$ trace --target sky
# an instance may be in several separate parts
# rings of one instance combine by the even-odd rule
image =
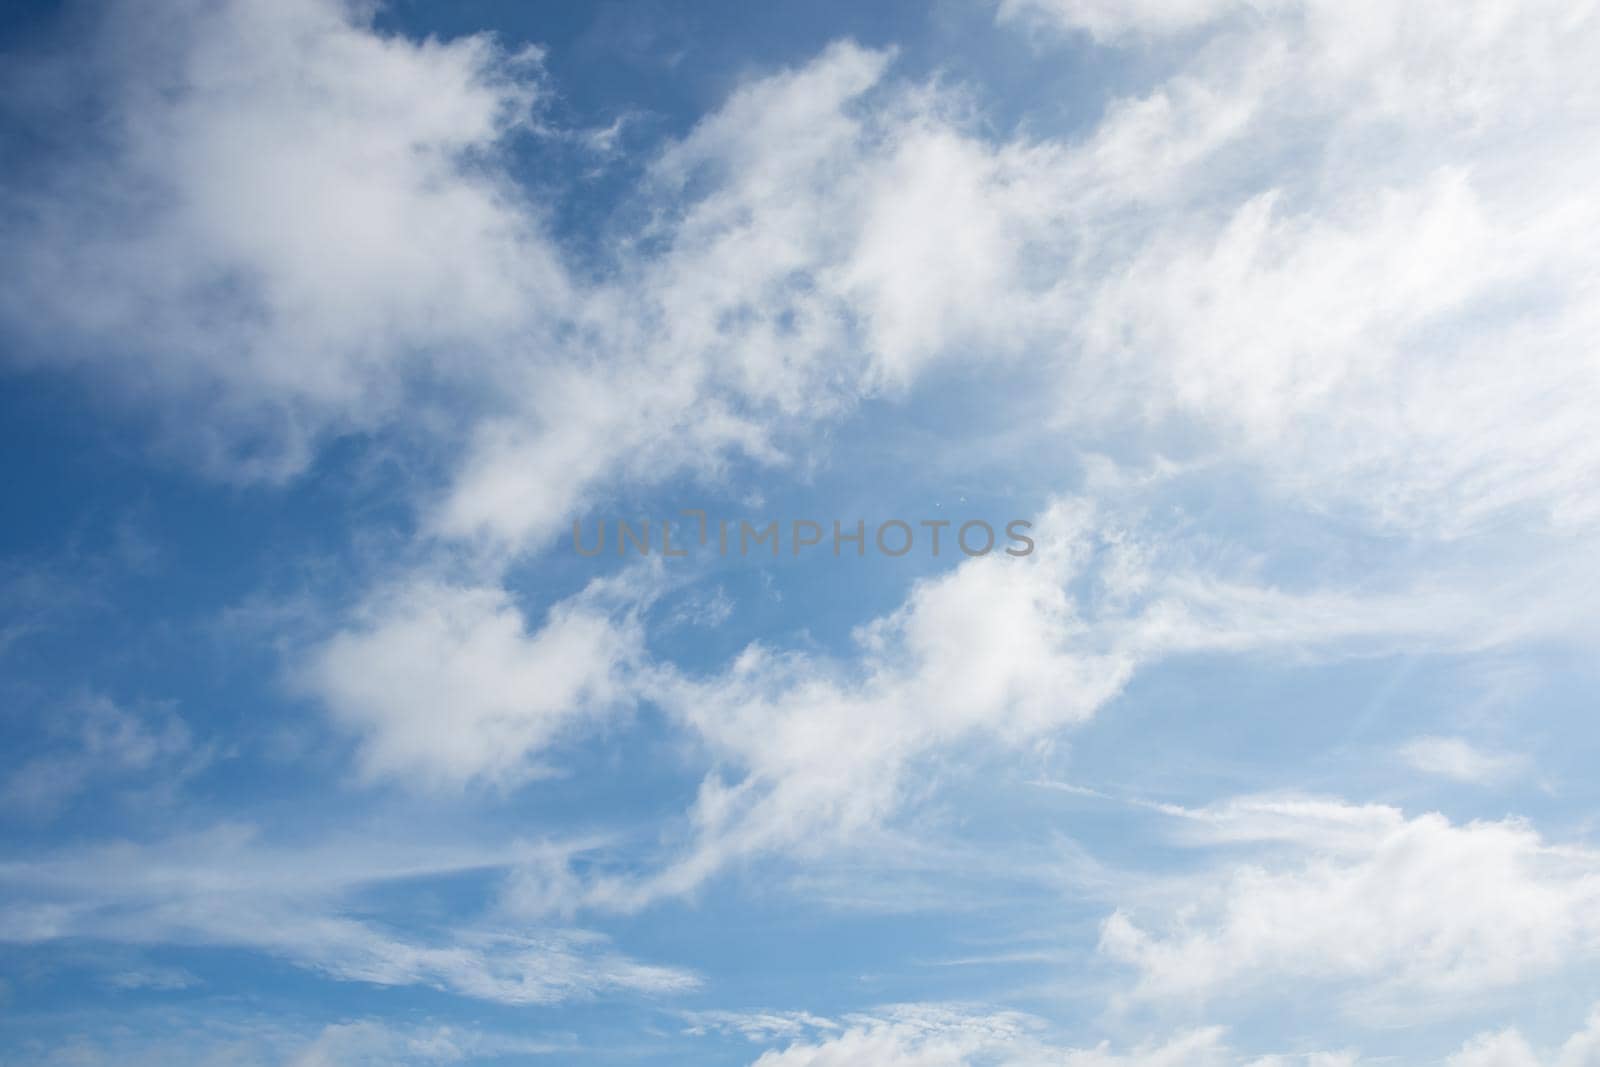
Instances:
[[[635,1063],[793,1067],[1592,1067],[1600,1062],[1600,656],[1600,195],[1600,4],[1586,0],[934,0],[928,3],[109,0],[8,3],[0,26],[0,1064],[261,1067]]]

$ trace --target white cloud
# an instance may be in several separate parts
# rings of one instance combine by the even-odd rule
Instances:
[[[146,989],[166,991],[187,989],[202,984],[196,976],[182,968],[150,966],[139,966],[132,969],[115,971],[105,979],[107,985],[116,990],[142,990]]]
[[[972,1067],[982,1064],[1003,1067],[1050,1063],[1081,1067],[1200,1067],[1225,1063],[1221,1029],[1211,1028],[1177,1035],[1165,1043],[1152,1043],[1124,1054],[1113,1052],[1107,1043],[1093,1049],[1069,1049],[1050,1045],[1042,1038],[1040,1021],[1018,1013],[982,1013],[934,1005],[903,1005],[880,1014],[847,1017],[835,1033],[810,1041],[793,1041],[786,1048],[764,1052],[752,1067],[839,1067],[867,1063],[889,1067]]]
[[[1550,843],[1520,819],[1454,824],[1438,813],[1409,817],[1391,807],[1296,797],[1249,797],[1194,811],[1174,809],[1193,844],[1252,848],[1251,855],[1168,887],[1178,895],[1141,920],[1141,908],[1117,910],[1103,925],[1101,950],[1137,970],[1137,995],[1154,998],[1228,997],[1266,991],[1274,984],[1332,982],[1350,1009],[1366,1016],[1465,1011],[1479,994],[1510,989],[1600,957],[1600,856],[1587,848]]]
[[[1518,581],[1481,589],[1449,545],[1518,530],[1508,569],[1581,597],[1600,511],[1595,298],[1597,207],[1595,4],[1376,0],[1006,0],[1002,17],[1056,23],[1118,45],[1183,35],[1194,47],[1145,57],[1170,69],[1078,138],[990,136],[960,90],[891,80],[893,54],[839,43],[804,65],[750,80],[645,168],[649,226],[618,243],[602,279],[577,279],[495,157],[541,97],[535,56],[506,56],[484,37],[421,43],[376,33],[362,8],[324,1],[122,8],[86,65],[107,104],[109,140],[70,163],[53,193],[8,198],[6,321],[34,333],[33,358],[79,361],[160,407],[203,466],[238,475],[284,478],[306,465],[321,437],[399,419],[461,451],[421,508],[426,537],[487,546],[498,563],[543,546],[576,510],[614,488],[718,473],[734,454],[780,468],[807,427],[874,393],[901,391],[935,363],[1032,355],[1051,362],[1063,435],[1143,460],[1181,438],[1186,460],[1227,459],[1309,510],[1432,547],[1403,584],[1384,574],[1365,590],[1283,588],[1207,561],[1184,534],[1142,536],[1085,505],[1062,505],[1041,522],[1060,543],[1031,561],[977,560],[915,586],[900,609],[857,630],[854,654],[834,658],[751,645],[729,668],[698,677],[645,659],[636,618],[586,593],[533,620],[497,585],[410,577],[381,589],[312,656],[300,677],[359,741],[365,774],[428,786],[513,785],[640,696],[660,702],[711,754],[684,855],[643,881],[581,884],[559,849],[529,859],[511,892],[524,912],[571,910],[577,900],[626,908],[693,887],[732,858],[774,848],[809,855],[878,826],[913,802],[928,757],[965,746],[1024,747],[1097,714],[1141,667],[1184,652],[1311,655],[1490,646],[1567,622],[1560,604],[1497,613]],[[1148,997],[1261,987],[1282,976],[1339,985],[1353,1006],[1438,1004],[1557,973],[1596,952],[1596,859],[1511,821],[1459,824],[1382,807],[1272,799],[1182,813],[1204,843],[1254,850],[1184,912],[1138,901],[1106,923],[1102,948],[1136,968]],[[16,941],[74,936],[247,945],[344,979],[436,986],[505,1003],[688,987],[689,975],[622,959],[580,932],[477,928],[399,936],[339,907],[367,873],[333,884],[281,883],[271,863],[227,838],[205,842],[206,860],[133,847],[0,870],[24,891],[0,927]],[[763,1063],[963,1063],[1038,1051],[1013,1018],[860,1020],[764,1056]],[[161,767],[189,744],[114,716],[69,759],[18,771],[6,795],[42,803],[99,768]],[[1516,766],[1454,738],[1419,738],[1402,753],[1417,769],[1477,782],[1504,778]],[[1134,1052],[1067,1051],[1069,1064],[1212,1062],[1220,1037],[1203,1032]],[[1524,1038],[1509,1030],[1467,1046],[1461,1064],[1535,1062]],[[359,1031],[335,1031],[308,1063],[328,1061]],[[444,419],[418,398],[442,380],[452,409]],[[13,76],[34,95],[61,69]]]
[[[714,473],[731,452],[779,464],[785,432],[849,407],[861,394],[907,383],[924,363],[991,327],[1021,289],[1033,223],[1043,216],[1025,144],[994,151],[956,93],[882,84],[891,54],[838,43],[804,66],[751,81],[650,164],[642,194],[657,222],[608,249],[614,260],[598,279],[573,274],[497,155],[510,135],[526,130],[542,92],[535,57],[503,55],[486,36],[423,44],[374,32],[361,9],[330,0],[205,5],[172,0],[157,11],[114,8],[88,70],[110,113],[110,143],[71,163],[50,194],[19,193],[12,236],[25,261],[0,305],[8,321],[33,337],[33,358],[85,362],[137,407],[162,406],[184,456],[227,476],[283,478],[306,466],[322,436],[403,421],[405,435],[465,453],[423,510],[428,530],[512,553],[541,545],[573,510],[617,482],[654,483],[680,472]],[[19,111],[39,122],[69,60],[26,78]],[[203,396],[215,404],[203,420],[182,413]]]
[[[1280,0],[1000,0],[998,18],[1084,31],[1103,42],[1114,42],[1131,35],[1159,35],[1191,30],[1229,14],[1278,6]]]
[[[1212,431],[1203,451],[1242,456],[1309,501],[1423,535],[1456,535],[1520,508],[1562,528],[1600,518],[1586,415],[1600,388],[1582,340],[1596,333],[1592,250],[1568,237],[1595,224],[1585,130],[1600,84],[1588,59],[1598,26],[1591,4],[1385,3],[1059,0],[1030,7],[1105,36],[1201,27],[1196,47],[1159,57],[1166,69],[1147,93],[1119,101],[1079,140],[985,136],[974,105],[957,88],[889,81],[890,54],[837,43],[807,65],[749,81],[650,164],[643,193],[655,222],[609,249],[616,268],[599,281],[574,278],[490,157],[538,96],[537,78],[478,38],[428,45],[383,36],[325,0],[268,7],[238,3],[158,22],[175,44],[129,17],[116,28],[147,50],[117,68],[122,140],[113,166],[164,192],[158,227],[88,228],[80,197],[106,177],[94,171],[39,210],[21,245],[35,261],[13,317],[32,319],[69,307],[76,327],[169,360],[157,377],[223,390],[226,449],[274,440],[260,464],[279,473],[295,468],[321,428],[370,425],[421,374],[456,378],[468,451],[423,517],[430,531],[515,552],[544,544],[566,517],[609,487],[715,471],[731,452],[782,463],[785,435],[872,392],[904,386],[935,360],[1041,355],[1059,362],[1070,432],[1146,422],[1146,449],[1197,416]],[[195,91],[157,92],[174,61]],[[419,371],[417,355],[443,346],[455,355]]]
[[[209,746],[196,745],[185,722],[168,708],[156,706],[134,710],[121,706],[102,694],[89,694],[74,701],[55,724],[55,736],[44,752],[20,763],[0,781],[0,800],[11,813],[48,817],[85,792],[108,787],[134,793],[146,803],[176,788],[208,764],[215,754]]]
[[[653,484],[683,473],[714,475],[730,452],[776,467],[787,461],[786,446],[812,423],[847,410],[862,396],[902,388],[936,360],[979,349],[1016,354],[1023,333],[1008,323],[1025,312],[1020,298],[1040,288],[1029,268],[1049,207],[1032,175],[1040,152],[1024,143],[995,146],[976,133],[976,117],[959,93],[889,81],[890,54],[842,42],[802,66],[750,81],[652,160],[642,192],[656,221],[616,247],[617,278],[585,289],[564,370],[531,372],[512,394],[513,412],[483,421],[457,477],[430,518],[438,533],[507,549],[538,547],[589,496],[614,484]]]
[[[1513,1029],[1497,1033],[1477,1035],[1446,1060],[1447,1067],[1538,1067],[1539,1059],[1519,1033]]]
[[[685,1013],[686,1033],[698,1036],[713,1032],[736,1034],[754,1042],[786,1038],[791,1039],[818,1032],[835,1032],[841,1029],[840,1025],[826,1018],[800,1011],[778,1012],[748,1011],[744,1012],[712,1010]]]
[[[582,371],[529,387],[523,413],[488,423],[434,520],[440,532],[510,546],[537,544],[597,485],[715,468],[725,450],[779,463],[784,432],[848,406],[858,395],[905,386],[936,361],[1036,356],[1059,367],[1062,432],[1146,454],[1198,420],[1208,433],[1188,436],[1193,457],[1238,459],[1300,502],[1420,537],[1454,539],[1515,511],[1562,531],[1600,518],[1587,413],[1600,388],[1582,340],[1599,332],[1588,287],[1593,253],[1568,237],[1595,222],[1585,179],[1585,101],[1600,97],[1588,56],[1597,21],[1562,5],[1514,6],[1481,0],[1463,18],[1453,5],[1266,4],[1220,26],[1143,95],[1117,101],[1081,140],[981,136],[972,103],[956,90],[888,81],[888,55],[838,44],[804,67],[747,83],[650,169],[659,253],[627,256],[618,280],[587,294]],[[1141,25],[1209,15],[1227,5],[1118,5],[1119,16]]]
[[[1192,46],[1159,55],[1157,84],[1143,95],[1115,103],[1059,170],[1062,211],[1082,211],[1083,269],[1062,268],[1055,296],[1077,310],[1082,327],[1068,330],[1064,418],[1069,426],[1170,426],[1197,417],[1213,432],[1197,451],[1245,459],[1310,506],[1425,538],[1456,538],[1516,512],[1536,527],[1587,528],[1600,514],[1593,488],[1600,459],[1584,421],[1600,389],[1587,342],[1596,335],[1593,249],[1569,236],[1594,224],[1595,205],[1582,174],[1593,166],[1587,116],[1600,94],[1591,56],[1600,27],[1592,4],[1294,2],[1101,5],[1067,0],[1046,7],[1078,27],[1161,32],[1235,10]]]
[[[866,1063],[886,1067],[1031,1067],[1048,1064],[1058,1067],[1235,1067],[1247,1061],[1228,1047],[1223,1027],[1205,1027],[1178,1032],[1119,1050],[1109,1040],[1090,1047],[1072,1047],[1050,1039],[1043,1021],[1017,1012],[990,1012],[933,1004],[907,1004],[833,1020],[797,1016],[801,1028],[814,1031],[808,1040],[794,1036],[784,1048],[769,1050],[754,1061],[753,1067],[850,1067]],[[1249,1067],[1350,1067],[1356,1062],[1347,1054],[1314,1053],[1275,1056],[1249,1060]],[[753,1038],[771,1039],[760,1030],[749,1032]]]
[[[599,603],[604,583],[555,606],[534,632],[508,594],[499,588],[444,584],[427,578],[413,578],[380,592],[352,622],[316,650],[301,680],[326,703],[338,721],[362,737],[361,766],[366,776],[400,779],[421,787],[458,786],[474,781],[509,785],[539,772],[537,758],[551,745],[606,716],[631,699],[624,671],[639,652],[638,622]]]
[[[454,360],[433,359],[434,353],[505,344],[526,326],[535,305],[559,298],[565,284],[529,207],[486,161],[509,132],[526,125],[537,94],[535,57],[506,57],[487,36],[423,44],[372,32],[369,6],[321,0],[209,3],[171,0],[161,5],[112,5],[90,50],[15,74],[18,98],[50,114],[62,95],[85,93],[106,141],[76,146],[49,191],[11,195],[7,238],[18,264],[0,298],[6,320],[34,335],[33,358],[81,361],[139,401],[167,408],[165,427],[193,458],[221,473],[278,478],[302,468],[325,430],[366,427],[404,395],[403,375],[424,359],[448,376]]]
[[[935,784],[913,774],[933,755],[963,746],[1019,749],[1088,719],[1119,694],[1136,670],[1175,655],[1287,653],[1306,658],[1360,655],[1403,648],[1455,651],[1505,639],[1490,605],[1427,589],[1380,597],[1272,587],[1242,576],[1208,573],[1206,561],[1175,550],[1138,521],[1078,498],[1058,501],[1033,523],[1038,550],[1026,558],[982,557],[917,584],[897,611],[856,628],[854,655],[835,658],[750,645],[721,672],[697,678],[660,663],[640,670],[638,693],[673,713],[704,744],[717,765],[704,779],[690,815],[693,837],[689,851],[644,880],[602,879],[585,891],[589,904],[634,910],[661,895],[691,891],[733,859],[772,850],[813,857],[880,828]]]
[[[489,1058],[538,1055],[566,1051],[563,1045],[516,1038],[456,1026],[402,1027],[368,1020],[331,1024],[291,1057],[285,1067],[393,1067],[399,1065],[476,1062]]]
[[[297,848],[262,844],[250,827],[223,826],[146,845],[123,842],[67,848],[39,859],[0,862],[0,883],[8,887],[6,906],[0,909],[0,942],[34,944],[71,938],[122,943],[237,947],[266,953],[335,979],[386,985],[422,985],[485,1001],[516,1005],[543,1004],[604,994],[673,994],[694,988],[698,979],[684,970],[641,963],[614,951],[600,935],[574,928],[461,922],[442,930],[402,932],[373,919],[355,917],[354,899],[363,891],[398,881],[505,868],[520,858],[520,847],[389,848],[370,842],[341,839]]]
[[[1527,769],[1528,760],[1519,754],[1486,752],[1461,738],[1428,736],[1414,739],[1400,748],[1400,755],[1411,767],[1422,773],[1474,784],[1496,784],[1518,775]]]
[[[98,1020],[82,1019],[75,1032],[53,1037],[24,1039],[19,1046],[0,1051],[0,1064],[35,1067],[167,1067],[175,1062],[200,1067],[411,1067],[558,1054],[571,1051],[571,1040],[542,1040],[458,1024],[432,1023],[400,1023],[393,1020],[353,1019],[315,1026],[278,1012],[270,1017],[241,1013],[211,1004],[199,1011],[169,1002],[156,1011],[128,1005],[110,1025],[98,1025]]]
[[[1600,1062],[1600,1008],[1590,1015],[1585,1027],[1570,1037],[1549,1055],[1540,1056],[1516,1028],[1480,1034],[1470,1040],[1446,1060],[1446,1067],[1591,1067]]]

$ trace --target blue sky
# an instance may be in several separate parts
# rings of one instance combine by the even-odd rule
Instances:
[[[1553,0],[1025,0],[807,5],[169,1],[11,5],[0,23],[0,431],[7,478],[0,560],[0,1064],[209,1064],[251,1067],[536,1063],[1143,1067],[1577,1067],[1600,1062],[1600,732],[1595,731],[1600,257],[1593,246],[1600,10]],[[645,520],[690,542],[688,509],[783,530],[780,553],[578,554],[571,531]],[[906,555],[791,547],[795,521],[913,527]],[[996,552],[968,556],[949,540],[969,520],[1002,532]],[[1011,521],[1028,521],[1034,552],[1000,552]],[[936,556],[924,522],[952,522]]]

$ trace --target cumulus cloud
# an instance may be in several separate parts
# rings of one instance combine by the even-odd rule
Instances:
[[[1457,824],[1437,813],[1409,816],[1392,807],[1302,797],[1248,797],[1197,810],[1173,809],[1191,844],[1250,849],[1250,854],[1182,884],[1183,904],[1117,910],[1103,925],[1100,947],[1105,954],[1135,968],[1140,997],[1205,999],[1267,990],[1274,982],[1330,983],[1357,1014],[1464,1011],[1480,994],[1510,989],[1595,959],[1600,950],[1600,856],[1585,847],[1548,842],[1526,822],[1515,819]]]
[[[538,773],[537,758],[559,739],[603,718],[631,699],[625,668],[639,655],[638,621],[601,604],[605,582],[553,607],[542,624],[529,633],[526,618],[505,591],[497,587],[451,585],[419,576],[379,592],[352,623],[317,649],[301,681],[324,700],[339,721],[361,736],[361,765],[366,776],[399,779],[424,787],[470,783],[511,784]]]
[[[505,344],[526,326],[534,303],[559,298],[564,282],[537,224],[538,215],[489,162],[508,133],[527,125],[538,94],[536,56],[507,56],[485,35],[440,44],[374,33],[368,7],[320,0],[210,4],[177,0],[152,7],[110,6],[88,53],[13,71],[13,107],[32,124],[69,106],[93,113],[103,137],[61,153],[48,187],[8,190],[5,227],[18,266],[0,292],[7,326],[29,337],[31,358],[82,363],[119,389],[169,412],[164,425],[194,458],[221,474],[276,478],[299,470],[325,431],[367,427],[404,396],[404,377],[423,363],[446,375],[460,351]],[[204,419],[181,415],[197,406],[208,409]]]
[[[1600,1009],[1592,1014],[1584,1028],[1570,1037],[1549,1055],[1539,1055],[1517,1028],[1480,1034],[1471,1039],[1445,1061],[1448,1067],[1588,1067],[1600,1061]]]

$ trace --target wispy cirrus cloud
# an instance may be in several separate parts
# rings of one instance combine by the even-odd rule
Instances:
[[[169,707],[126,708],[103,694],[88,693],[71,702],[56,723],[52,735],[35,748],[33,754],[0,779],[0,801],[10,813],[31,818],[49,818],[90,789],[122,788],[146,806],[163,796],[169,797],[183,782],[205,768],[217,756],[214,744],[196,742],[187,723]]]
[[[7,904],[0,911],[0,942],[34,945],[71,937],[134,944],[242,947],[266,953],[334,979],[383,985],[433,987],[466,997],[507,1004],[546,1004],[603,994],[666,995],[694,989],[697,977],[682,969],[641,963],[614,951],[602,936],[576,928],[460,921],[438,929],[404,929],[359,914],[353,904],[364,891],[395,882],[501,869],[516,859],[517,847],[491,849],[406,847],[389,849],[351,841],[299,848],[261,844],[252,828],[234,825],[146,844],[120,842],[63,848],[52,856],[0,862],[0,881],[9,887]]]
[[[769,1049],[753,1061],[752,1067],[837,1067],[865,1062],[895,1067],[1014,1067],[1047,1063],[1075,1067],[1357,1067],[1382,1060],[1351,1050],[1274,1053],[1249,1052],[1237,1047],[1226,1027],[1209,1026],[1177,1031],[1164,1037],[1121,1046],[1108,1040],[1082,1047],[1063,1043],[1042,1020],[1022,1013],[988,1011],[965,1005],[903,1004],[832,1020],[794,1013],[778,1016],[751,1013],[729,1015],[719,1023],[756,1041],[769,1042],[778,1037],[789,1038],[783,1047]],[[1537,1051],[1516,1028],[1478,1033],[1442,1059],[1450,1067],[1584,1067],[1600,1042],[1600,1015],[1591,1015],[1586,1024],[1551,1048]],[[773,1026],[773,1019],[791,1019],[793,1026]]]
[[[360,1017],[320,1023],[307,1019],[263,1016],[240,1010],[197,1012],[167,1004],[159,1010],[125,1010],[115,1035],[79,1035],[65,1040],[25,1039],[20,1047],[0,1051],[0,1064],[96,1067],[115,1064],[142,1067],[182,1062],[203,1067],[422,1067],[430,1065],[571,1054],[572,1043],[560,1036],[534,1037],[448,1022],[405,1022]]]
[[[1528,771],[1531,762],[1521,753],[1487,750],[1459,737],[1424,736],[1413,739],[1400,748],[1399,755],[1408,765],[1422,773],[1466,783],[1490,785],[1503,783]]]

